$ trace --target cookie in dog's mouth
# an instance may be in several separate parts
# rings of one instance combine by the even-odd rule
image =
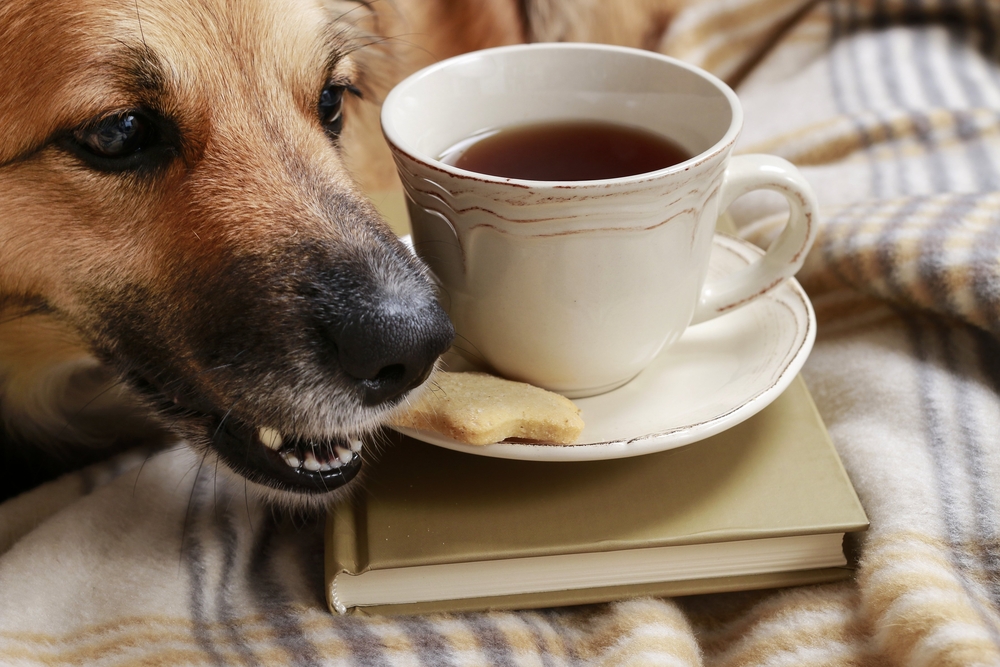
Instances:
[[[362,466],[362,440],[355,437],[310,438],[284,434],[273,428],[253,426],[228,418],[216,428],[212,437],[213,448],[226,465],[252,482],[279,490],[303,493],[327,493],[345,485],[357,476]]]

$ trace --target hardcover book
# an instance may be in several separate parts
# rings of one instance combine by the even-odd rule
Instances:
[[[803,381],[798,377],[782,395],[760,413],[719,435],[679,448],[642,456],[601,461],[548,463],[491,458],[450,451],[397,435],[368,468],[360,491],[328,513],[326,535],[326,580],[328,601],[333,612],[402,613],[536,607],[588,603],[641,595],[683,595],[824,582],[851,576],[843,545],[845,534],[867,528],[866,517]]]

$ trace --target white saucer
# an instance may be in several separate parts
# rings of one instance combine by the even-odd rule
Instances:
[[[581,410],[586,427],[575,445],[541,445],[504,442],[482,446],[464,444],[435,433],[399,427],[400,433],[441,447],[484,456],[539,461],[576,461],[610,459],[648,454],[696,442],[730,428],[759,412],[781,394],[800,370],[812,348],[816,332],[815,316],[810,302],[801,286],[793,278],[755,301],[731,313],[688,329],[679,341],[659,355],[649,367],[627,385],[606,394],[573,400]],[[709,270],[709,277],[731,273],[763,253],[756,247],[737,238],[716,234]],[[464,370],[451,361],[449,370]]]

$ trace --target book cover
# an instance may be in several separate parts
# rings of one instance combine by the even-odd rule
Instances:
[[[371,613],[420,613],[430,611],[537,607],[602,601],[637,595],[681,595],[821,582],[851,576],[840,544],[843,534],[867,528],[865,515],[801,377],[772,404],[740,425],[711,438],[679,448],[645,456],[590,462],[547,463],[486,458],[450,451],[397,435],[369,467],[360,492],[328,513],[326,541],[327,598],[334,610],[356,609]],[[559,563],[559,573],[602,554],[601,571],[626,573],[626,584],[597,586],[597,571],[580,570],[572,583],[552,583],[532,568],[550,557],[572,557]],[[680,558],[677,565],[638,583],[630,558],[645,554],[665,559]],[[372,603],[358,587],[371,574],[410,577],[406,585],[388,582],[389,598]],[[455,593],[450,581],[462,577],[502,579],[503,594]],[[819,560],[801,557],[802,544],[825,553]],[[791,550],[762,566],[761,554],[787,548]],[[705,562],[725,561],[720,569],[704,568]],[[343,599],[350,580],[351,599]]]

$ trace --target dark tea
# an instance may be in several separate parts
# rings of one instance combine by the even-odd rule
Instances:
[[[501,177],[545,181],[584,181],[620,178],[659,170],[688,160],[691,156],[673,141],[645,129],[601,121],[554,121],[511,126],[468,138],[446,150],[439,158],[443,162],[465,170]]]

